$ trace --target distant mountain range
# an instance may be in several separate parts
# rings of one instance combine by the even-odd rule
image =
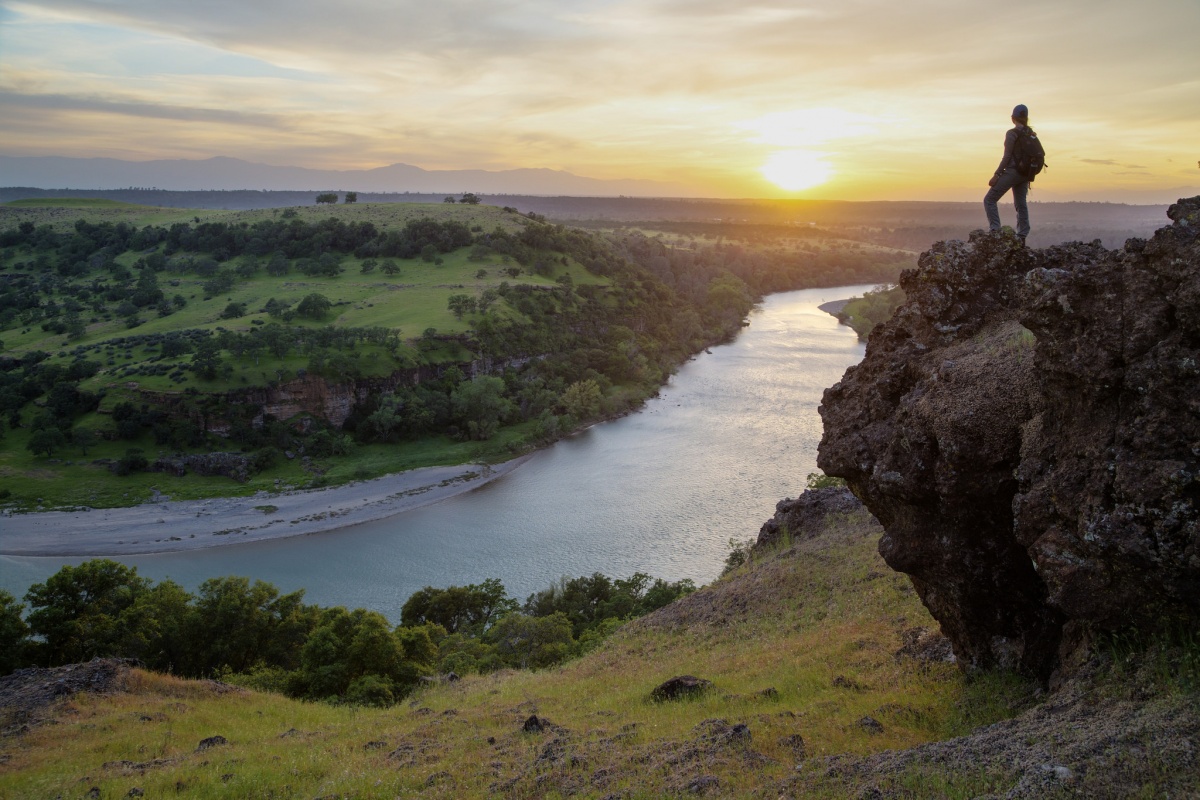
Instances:
[[[0,156],[0,186],[52,189],[122,189],[132,187],[178,190],[277,190],[320,191],[475,193],[557,196],[590,196],[689,197],[697,194],[679,185],[647,180],[600,180],[551,169],[475,170],[428,170],[400,163],[368,170],[323,170],[262,164],[226,157],[192,160],[129,161],[107,158],[28,157]]]

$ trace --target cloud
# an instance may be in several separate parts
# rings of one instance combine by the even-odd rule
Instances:
[[[1080,158],[1077,160],[1082,163],[1099,166],[1120,167],[1127,170],[1146,170],[1150,168],[1143,165],[1133,164],[1122,164],[1114,160],[1108,159],[1100,159]],[[1128,173],[1118,173],[1121,174],[1130,174]]]
[[[18,92],[0,90],[0,108],[22,107],[42,110],[63,111],[79,111],[158,119],[197,122],[215,122],[224,124],[247,125],[276,128],[286,126],[285,120],[274,115],[244,111],[209,108],[193,108],[155,103],[131,102],[95,97],[48,94],[26,94]]]
[[[683,174],[727,184],[737,175],[754,175],[774,150],[816,144],[844,174],[927,183],[936,164],[950,186],[990,169],[1012,104],[1026,102],[1053,153],[1117,153],[1119,160],[1071,158],[1076,170],[1158,163],[1193,137],[1200,86],[1186,67],[1200,15],[1196,0],[1145,0],[1140,4],[1096,4],[1088,0],[1008,0],[1003,16],[1020,24],[997,23],[994,4],[937,0],[807,0],[513,0],[254,0],[0,0],[0,91],[21,117],[22,147],[33,147],[38,112],[46,114],[38,149],[62,135],[62,115],[86,126],[104,117],[108,142],[118,141],[114,119],[128,118],[131,147],[201,149],[204,139],[186,123],[202,126],[213,147],[238,147],[227,155],[250,157],[273,152],[272,162],[318,159],[327,167],[360,167],[406,159],[431,167],[554,167],[601,177],[665,177]],[[15,118],[0,119],[0,134],[16,129]]]

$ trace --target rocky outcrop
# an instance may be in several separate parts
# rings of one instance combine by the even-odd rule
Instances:
[[[29,726],[48,718],[47,707],[60,700],[81,692],[100,693],[116,692],[124,689],[129,669],[140,664],[136,660],[114,658],[102,659],[96,658],[90,662],[50,668],[33,667],[18,669],[6,676],[0,677],[0,727],[5,735],[27,731]]]
[[[866,357],[825,394],[821,408],[825,431],[817,461],[826,474],[840,476],[886,528],[879,550],[891,566],[908,574],[965,667],[1012,666],[1044,679],[1081,652],[1090,633],[1200,619],[1200,197],[1170,207],[1171,224],[1148,241],[1130,240],[1120,252],[1081,242],[1031,251],[1010,234],[976,232],[969,242],[939,242],[900,278],[908,300],[869,340]]]
[[[342,382],[331,381],[319,375],[309,373],[277,385],[246,390],[231,395],[230,400],[260,407],[260,412],[254,423],[259,425],[267,416],[282,420],[289,420],[302,415],[307,415],[324,421],[339,429],[352,412],[355,406],[372,394],[387,394],[395,391],[397,387],[405,384],[412,385],[434,377],[437,371],[431,368],[414,368],[395,372],[385,377],[363,378]]]
[[[788,539],[808,538],[823,530],[826,517],[831,514],[845,514],[862,510],[862,503],[845,487],[828,487],[819,489],[808,489],[797,498],[786,498],[777,503],[775,515],[762,526],[754,545],[757,550],[769,548]]]
[[[259,426],[268,416],[280,420],[309,417],[321,420],[338,429],[350,416],[356,406],[373,395],[390,394],[402,386],[414,386],[441,378],[449,367],[459,368],[467,377],[500,373],[509,368],[520,368],[535,358],[504,359],[482,358],[468,362],[418,366],[395,371],[388,375],[365,377],[336,382],[314,373],[304,373],[284,382],[230,391],[219,396],[228,404],[254,406],[260,409],[252,422]],[[172,416],[183,417],[203,426],[206,431],[219,435],[228,435],[232,427],[230,420],[215,416],[206,416],[205,411],[190,404],[187,393],[140,390],[135,382],[128,387],[135,390],[145,402],[168,411]],[[444,336],[437,338],[457,340],[462,337]]]
[[[227,477],[241,483],[248,481],[255,467],[249,457],[241,454],[221,452],[198,454],[186,454],[160,457],[150,464],[149,471],[167,473],[181,478],[190,471],[203,476],[220,476]]]

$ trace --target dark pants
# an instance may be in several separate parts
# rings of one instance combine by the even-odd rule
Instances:
[[[1017,215],[1016,233],[1023,238],[1029,234],[1030,226],[1027,199],[1029,181],[1022,177],[1014,168],[1010,167],[998,177],[995,185],[988,190],[983,202],[991,231],[999,231],[1001,226],[997,202],[1011,189],[1013,194],[1013,200]]]

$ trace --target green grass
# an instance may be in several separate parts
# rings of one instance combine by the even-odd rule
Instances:
[[[107,307],[106,314],[83,311],[87,332],[77,340],[42,330],[40,323],[0,330],[0,352],[17,356],[39,350],[53,354],[48,363],[68,363],[76,346],[100,345],[84,356],[102,364],[99,374],[81,382],[80,389],[103,394],[99,412],[75,420],[75,426],[103,430],[111,427],[107,415],[119,402],[145,403],[147,393],[170,396],[196,390],[209,394],[251,389],[291,379],[309,366],[309,357],[295,353],[281,360],[268,355],[223,358],[230,370],[213,379],[201,379],[190,372],[191,354],[156,363],[184,368],[184,379],[133,373],[132,369],[159,355],[156,347],[116,345],[112,354],[104,352],[105,343],[117,338],[158,334],[185,329],[246,331],[276,321],[260,310],[271,297],[293,305],[312,292],[323,294],[336,304],[322,321],[295,318],[286,324],[304,327],[383,327],[399,332],[405,343],[394,357],[378,345],[357,347],[362,377],[383,377],[423,360],[435,364],[470,360],[474,356],[456,341],[444,342],[425,354],[417,351],[416,342],[428,328],[446,336],[470,332],[470,317],[459,319],[446,306],[451,294],[478,295],[503,283],[551,287],[557,278],[568,274],[575,284],[609,285],[609,279],[592,274],[577,262],[557,263],[552,278],[525,272],[514,278],[504,270],[517,265],[500,257],[471,261],[469,247],[443,256],[441,265],[417,259],[394,259],[401,272],[389,276],[380,269],[363,275],[361,260],[347,255],[337,278],[312,277],[296,272],[273,278],[260,269],[251,279],[239,279],[229,292],[206,298],[201,276],[160,272],[159,285],[168,299],[178,294],[187,300],[186,306],[163,318],[150,308],[140,312],[141,324],[131,329]],[[295,465],[282,465],[240,485],[224,478],[171,478],[158,474],[117,477],[91,460],[120,458],[130,446],[141,448],[151,460],[161,449],[148,436],[138,442],[102,442],[86,455],[71,446],[51,458],[27,452],[28,428],[17,428],[0,439],[0,472],[17,508],[129,505],[149,498],[155,487],[178,500],[242,495],[277,485],[303,486],[311,479]],[[442,438],[397,446],[360,448],[350,457],[329,459],[324,481],[334,483],[422,466],[462,463],[476,459],[500,461],[528,448],[524,441],[532,425],[510,428],[485,445]],[[110,201],[70,199],[21,201],[0,206],[0,230],[27,220],[68,230],[75,220],[126,222],[137,225],[218,220],[251,223],[280,216],[282,209],[229,212],[154,208]],[[529,220],[490,206],[382,203],[293,208],[300,220],[312,221],[333,216],[349,221],[371,221],[381,229],[421,217],[456,220],[481,229],[519,229]],[[34,258],[33,252],[8,250],[0,259],[3,268]],[[243,303],[249,313],[233,320],[220,317],[230,302]],[[501,316],[520,319],[520,315],[501,300],[492,308]],[[127,252],[117,260],[129,268],[140,254]],[[221,266],[233,270],[245,259],[238,257]],[[33,413],[25,407],[26,424]]]
[[[801,759],[789,737],[802,736],[806,760],[839,753],[866,754],[940,739],[1012,712],[985,705],[951,664],[922,667],[893,657],[906,627],[934,625],[904,578],[888,570],[875,551],[879,530],[864,514],[834,519],[824,535],[784,547],[651,617],[628,625],[590,654],[556,669],[467,677],[459,683],[428,687],[395,708],[373,710],[300,703],[268,694],[216,692],[211,685],[138,672],[129,691],[111,696],[80,696],[63,708],[58,724],[39,727],[9,743],[10,761],[0,765],[0,797],[79,795],[98,785],[102,796],[123,796],[136,785],[149,796],[360,797],[603,797],[612,793],[633,798],[687,797],[686,783],[708,774],[718,779],[722,796],[775,796]],[[713,680],[715,688],[696,700],[657,704],[647,699],[653,686],[679,673]],[[750,743],[722,746],[701,741],[706,719],[750,726]],[[522,733],[522,722],[533,713],[562,728],[540,734]],[[230,741],[223,747],[196,753],[198,741],[220,733]],[[882,722],[884,732],[872,735],[856,724],[866,714]],[[167,762],[141,771],[116,762],[146,763],[157,758]],[[811,790],[834,798],[837,788],[817,782]],[[980,708],[966,720],[963,706]]]
[[[472,462],[499,463],[529,449],[525,439],[533,432],[534,422],[507,427],[487,442],[458,441],[447,437],[434,437],[398,444],[373,444],[356,447],[350,455],[325,458],[319,461],[325,472],[321,481],[314,485],[313,476],[301,469],[299,460],[280,459],[277,464],[240,484],[222,476],[201,476],[190,473],[181,478],[162,473],[140,472],[117,478],[105,464],[92,463],[101,459],[118,460],[131,448],[140,448],[151,461],[162,451],[148,434],[135,441],[101,442],[89,449],[86,457],[75,446],[67,446],[50,458],[33,455],[23,448],[30,434],[27,428],[9,432],[0,451],[0,482],[12,494],[3,504],[23,510],[66,508],[82,506],[101,508],[132,506],[150,500],[156,490],[176,501],[252,495],[257,492],[306,488],[315,485],[334,485],[425,467],[462,464]]]
[[[457,319],[447,308],[448,298],[454,294],[477,295],[506,281],[513,285],[554,286],[554,279],[525,273],[514,279],[501,271],[506,265],[499,258],[469,262],[466,249],[447,255],[442,266],[415,259],[397,260],[402,272],[392,277],[381,273],[361,274],[361,260],[348,256],[343,262],[344,272],[336,278],[315,278],[295,272],[277,278],[260,273],[248,280],[239,280],[231,291],[205,299],[202,277],[161,273],[158,282],[168,298],[182,293],[188,305],[166,317],[159,317],[152,309],[141,312],[142,324],[130,330],[121,318],[89,324],[85,336],[75,341],[42,330],[39,324],[0,331],[5,353],[20,354],[41,349],[52,353],[123,336],[162,333],[186,328],[248,330],[256,319],[264,323],[272,320],[261,308],[271,298],[294,304],[310,293],[320,293],[337,303],[326,318],[317,322],[295,318],[290,324],[315,327],[333,324],[345,327],[381,326],[400,330],[404,338],[415,339],[431,326],[441,333],[461,333],[469,330],[469,318]],[[574,263],[556,270],[555,277],[568,273],[576,284],[608,285],[608,280],[587,272],[582,266]],[[221,313],[230,302],[245,303],[249,314],[232,320],[221,319]],[[241,259],[234,259],[225,266],[232,269]],[[485,278],[475,278],[480,269],[487,271]]]

